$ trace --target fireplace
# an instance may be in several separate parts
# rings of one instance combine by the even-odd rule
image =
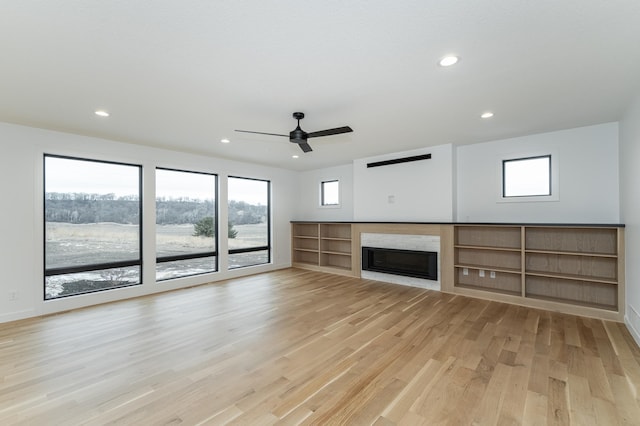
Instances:
[[[362,246],[362,270],[425,279],[438,281],[438,257],[437,252],[373,247]]]

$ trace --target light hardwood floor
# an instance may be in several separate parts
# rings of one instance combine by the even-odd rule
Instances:
[[[151,425],[162,424],[371,424],[382,425],[405,424],[561,424],[594,425],[640,424],[640,351],[622,324],[572,316],[407,287],[295,269],[290,269],[89,308],[52,316],[0,325],[0,424],[54,425],[99,424]]]

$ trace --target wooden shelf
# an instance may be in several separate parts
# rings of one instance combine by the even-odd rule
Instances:
[[[530,276],[534,276],[552,278],[565,280],[591,282],[604,284],[611,285],[618,285],[618,281],[614,279],[610,279],[595,277],[591,277],[582,275],[570,274],[557,274],[540,272],[536,272],[526,271],[524,275]]]
[[[496,288],[491,288],[474,285],[464,284],[458,284],[457,287],[466,289],[484,291],[489,291],[489,292],[502,294],[514,296],[521,296],[521,292],[507,290]]]
[[[345,266],[333,265],[325,265],[324,264],[323,269],[325,269],[328,271],[334,269],[332,270],[346,271],[350,271],[351,269],[349,265],[349,267]]]
[[[481,246],[459,245],[455,245],[454,248],[467,249],[477,250],[494,251],[498,251],[513,252],[520,253],[522,249],[518,248],[511,248],[497,247]]]
[[[315,250],[313,249],[295,248],[294,249],[295,251],[308,252],[318,253],[318,251],[316,248]]]
[[[527,297],[534,299],[547,301],[552,302],[565,304],[569,303],[570,304],[577,305],[585,307],[594,308],[610,311],[617,310],[616,305],[609,305],[594,303],[584,302],[578,303],[574,300],[540,295],[528,294]]]
[[[588,253],[582,252],[558,251],[548,250],[539,250],[525,249],[525,253],[529,253],[552,254],[572,256],[586,256],[595,257],[612,258],[614,259],[618,257],[617,254],[599,253],[592,252]]]
[[[484,265],[462,264],[455,264],[454,267],[459,268],[464,268],[474,270],[485,270],[487,273],[492,271],[497,272],[507,273],[514,274],[521,274],[522,271],[520,269],[512,268],[490,267]]]
[[[338,252],[326,251],[322,251],[323,254],[329,254],[333,255],[346,256],[350,257],[351,255],[351,253],[349,252]]]
[[[302,260],[298,260],[294,263],[298,264],[309,265],[317,265],[317,262],[307,261]]]

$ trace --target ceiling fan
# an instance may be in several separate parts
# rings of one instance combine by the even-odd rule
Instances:
[[[289,137],[290,142],[298,144],[304,153],[306,153],[313,150],[307,142],[308,138],[327,136],[351,132],[354,131],[348,126],[340,127],[336,128],[313,132],[308,133],[300,128],[300,120],[306,116],[301,112],[294,112],[292,117],[298,121],[297,127],[289,133],[289,135],[242,130],[234,130],[237,132],[260,134],[267,135]]]

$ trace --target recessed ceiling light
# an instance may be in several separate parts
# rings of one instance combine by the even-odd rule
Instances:
[[[103,110],[96,110],[95,113],[95,115],[97,115],[101,117],[109,117],[110,115],[107,111]]]
[[[296,159],[299,158],[299,155],[292,155],[292,158]]]
[[[481,114],[481,118],[485,119],[490,118],[494,116],[494,113],[488,111]]]
[[[443,67],[446,67],[454,65],[459,61],[459,57],[454,55],[449,55],[444,57],[439,61],[439,65]]]
[[[226,144],[230,143],[230,140],[226,138],[222,138],[220,142]]]

